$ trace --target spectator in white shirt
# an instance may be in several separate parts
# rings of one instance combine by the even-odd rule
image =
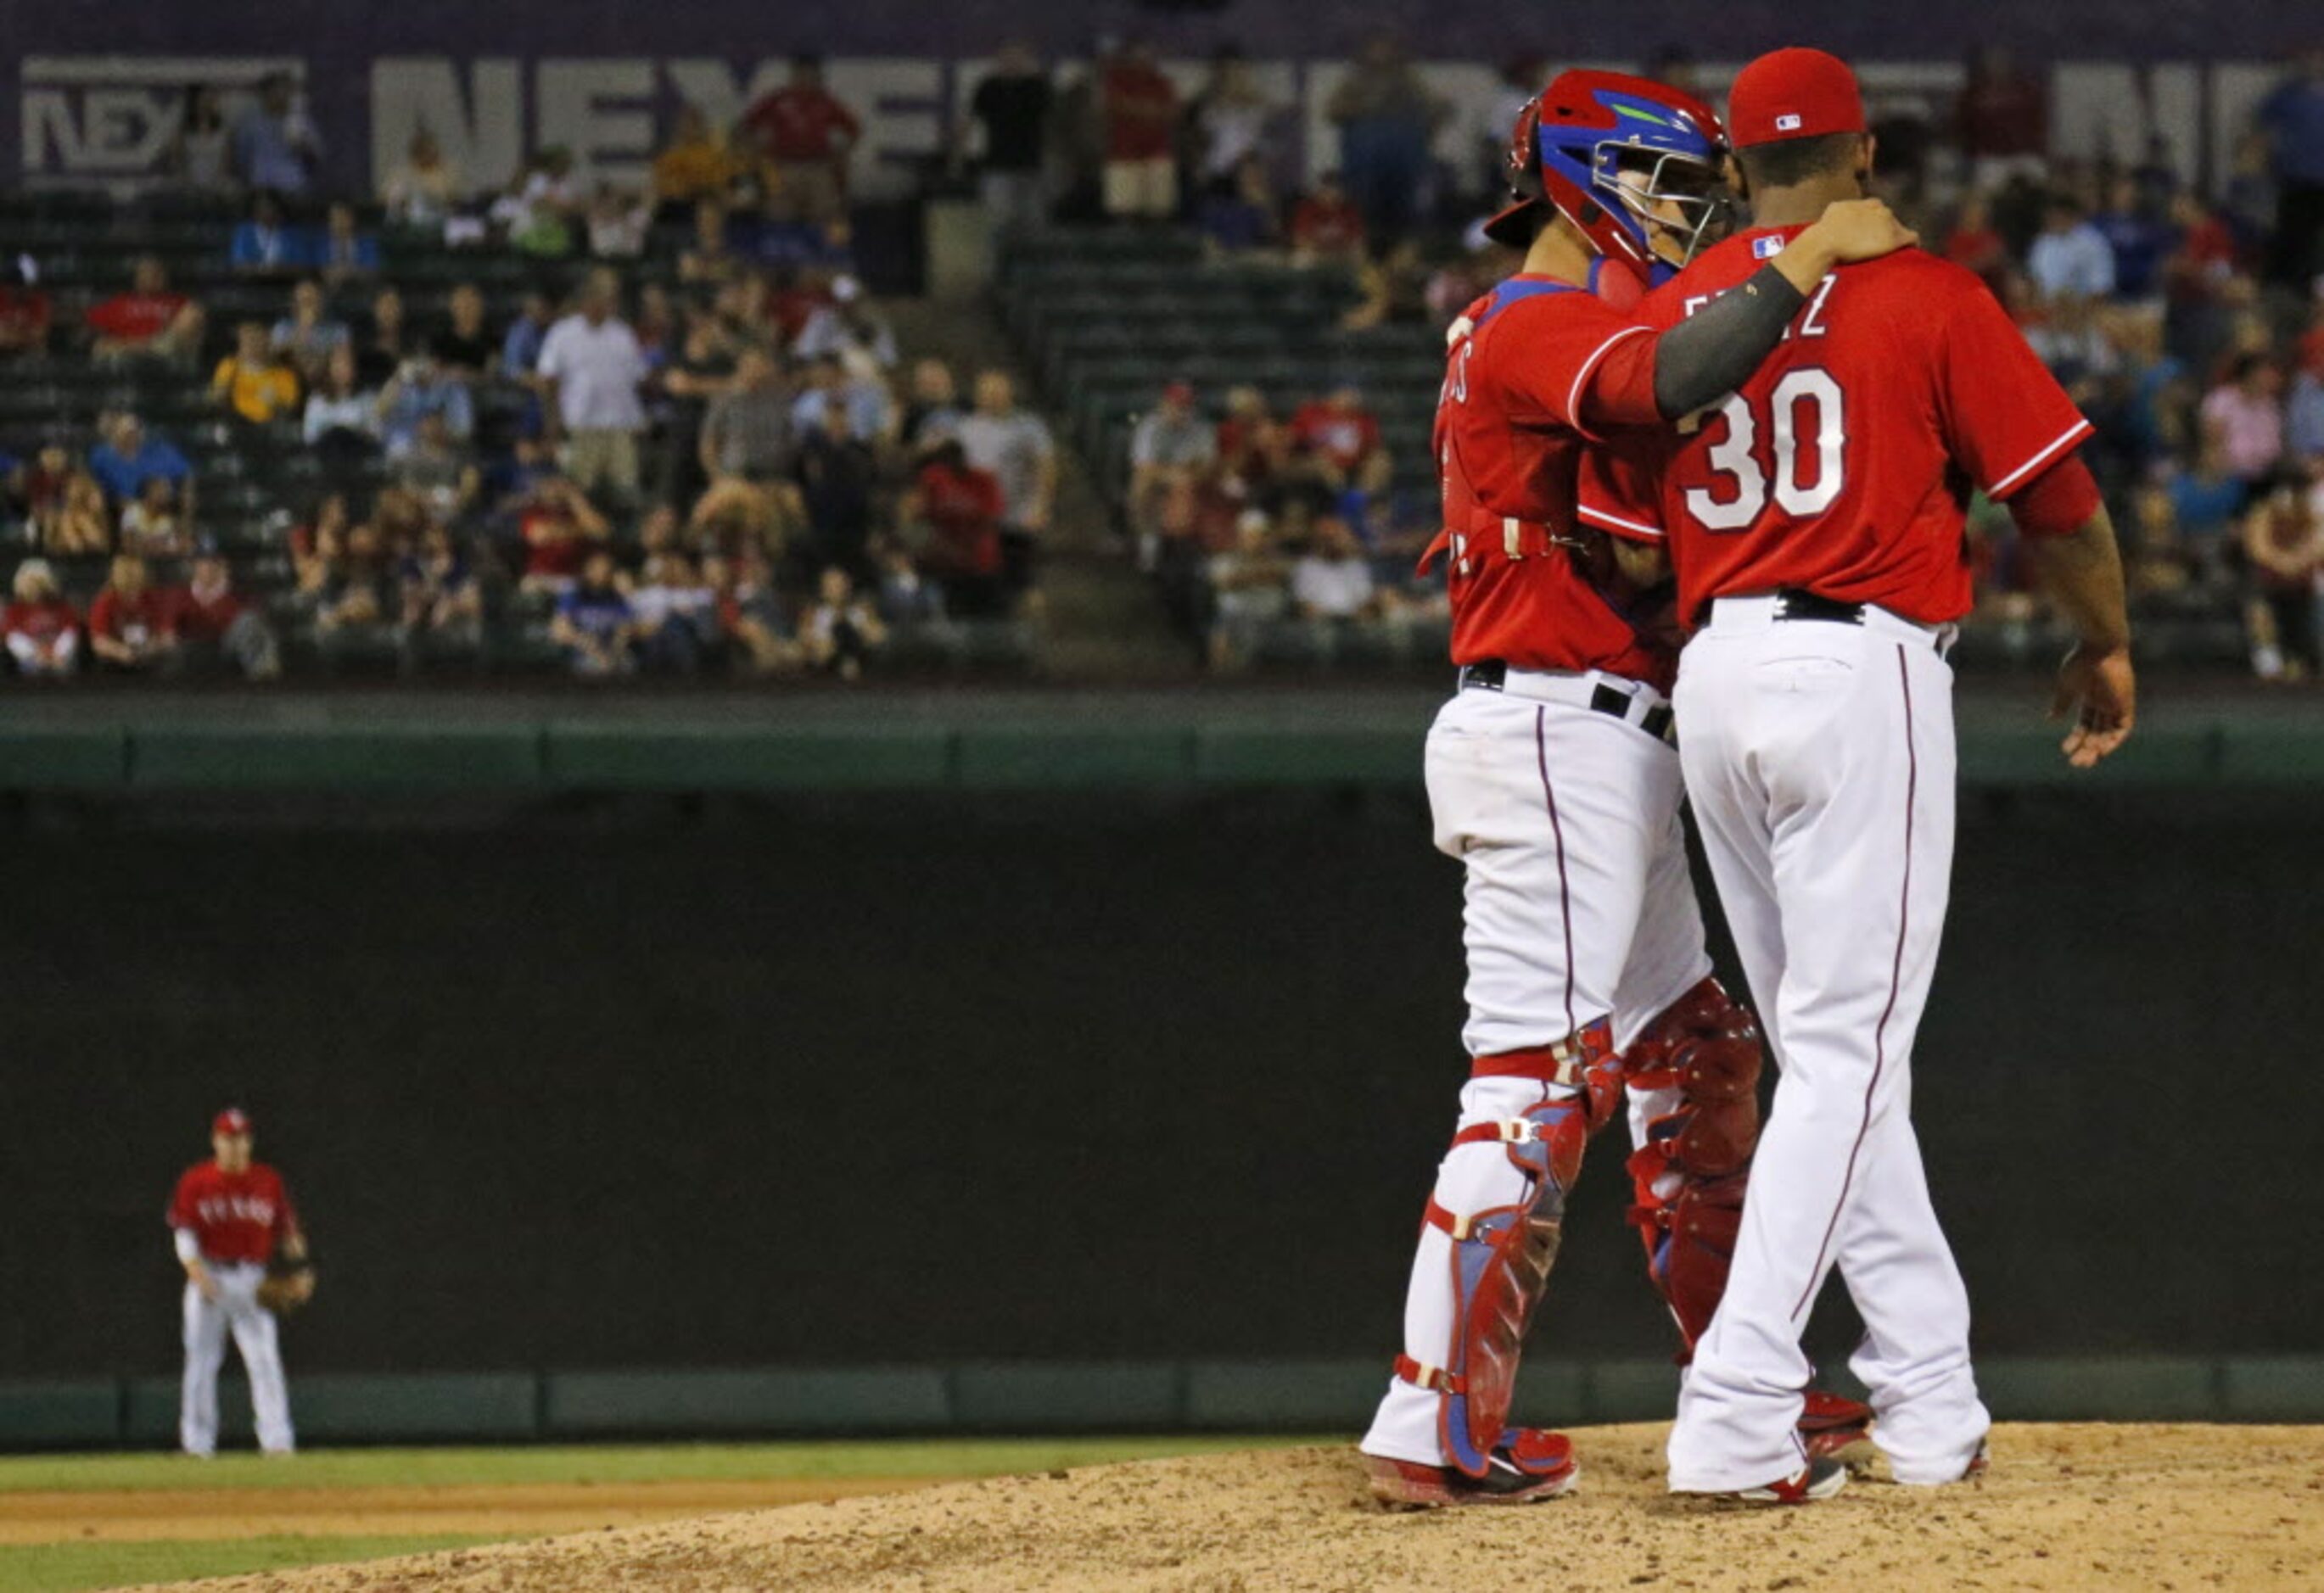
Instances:
[[[856,277],[842,274],[831,283],[832,302],[816,308],[796,339],[793,353],[803,362],[836,355],[858,373],[868,373],[867,367],[881,371],[892,370],[899,363],[898,346],[890,324],[871,307]]]
[[[2028,258],[2028,272],[2042,298],[2049,303],[2069,297],[2094,300],[2108,298],[2115,289],[2116,271],[2113,251],[2103,235],[2089,223],[2080,201],[2062,192],[2052,197],[2047,206],[2043,231],[2032,246]]]
[[[1173,492],[1211,468],[1217,461],[1217,428],[1196,411],[1194,389],[1185,381],[1175,381],[1163,388],[1160,403],[1140,419],[1130,439],[1130,475],[1128,502],[1141,569],[1157,568],[1163,534],[1162,512]]]
[[[626,499],[634,497],[639,484],[639,439],[648,422],[639,390],[649,375],[649,366],[631,327],[616,315],[617,283],[610,272],[595,272],[583,290],[578,309],[553,325],[545,339],[537,370],[555,401],[549,407],[566,439],[566,472],[586,493],[606,488]]]
[[[635,259],[643,254],[650,219],[650,210],[642,198],[609,183],[600,183],[588,212],[587,226],[590,254],[598,259]]]
[[[1055,446],[1047,424],[1036,413],[1017,407],[1012,380],[1005,372],[989,368],[979,374],[974,388],[974,408],[954,429],[970,465],[995,474],[1001,483],[1004,503],[1002,528],[1005,585],[1011,593],[1026,593],[1035,579],[1036,551],[1052,520],[1058,474]]]
[[[391,172],[381,190],[387,216],[394,222],[413,226],[438,226],[450,216],[461,198],[462,185],[458,169],[447,161],[434,134],[424,126],[415,131],[404,161]]]
[[[1287,567],[1273,544],[1272,526],[1264,511],[1254,508],[1244,511],[1237,521],[1235,547],[1213,557],[1206,568],[1206,579],[1213,594],[1212,622],[1207,640],[1208,663],[1214,671],[1230,672],[1242,668],[1250,658],[1267,626],[1283,616],[1287,603]]]
[[[1311,548],[1294,564],[1291,579],[1291,598],[1302,618],[1338,621],[1373,618],[1379,612],[1380,603],[1369,561],[1347,521],[1334,515],[1317,520]]]

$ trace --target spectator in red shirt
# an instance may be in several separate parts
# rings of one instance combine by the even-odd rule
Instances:
[[[1943,258],[1978,275],[1998,293],[1998,283],[2008,264],[2007,243],[1992,224],[1989,204],[1983,194],[1973,191],[1964,196],[1954,223],[1944,239]]]
[[[1361,213],[1346,194],[1337,171],[1323,173],[1307,197],[1300,200],[1293,214],[1290,231],[1295,263],[1307,265],[1357,262],[1364,256],[1365,233]]]
[[[1351,384],[1342,384],[1323,399],[1302,404],[1292,418],[1291,428],[1294,443],[1305,446],[1327,469],[1334,487],[1357,487],[1368,492],[1384,489],[1389,478],[1388,458],[1382,445],[1377,419],[1364,408],[1360,391]]]
[[[1972,187],[1991,192],[2014,176],[2023,175],[2037,182],[2046,178],[2049,130],[2048,86],[2035,74],[2018,69],[2008,48],[1993,44],[1975,50],[1969,63],[1966,84],[1958,101],[1956,130]]]
[[[173,667],[179,657],[172,605],[152,585],[144,558],[125,553],[113,558],[108,582],[94,600],[88,618],[90,646],[100,665],[115,670],[140,673],[154,672]]]
[[[85,318],[93,336],[90,354],[100,361],[141,356],[189,360],[199,351],[203,329],[202,310],[189,297],[170,290],[161,261],[151,255],[137,259],[130,289],[91,306]]]
[[[862,131],[857,116],[825,87],[821,59],[811,55],[794,56],[788,83],[749,106],[740,124],[740,132],[767,164],[775,209],[786,217],[822,225],[844,213],[848,159]]]
[[[2164,337],[2168,352],[2192,371],[2208,371],[2233,343],[2235,316],[2256,298],[2256,283],[2240,270],[2236,239],[2227,223],[2197,195],[2182,191],[2172,198],[2169,217],[2180,241],[2163,264],[2165,311]]]
[[[1156,63],[1149,45],[1132,39],[1102,68],[1099,82],[1099,102],[1104,139],[1103,207],[1110,217],[1165,220],[1176,216],[1178,201],[1175,140],[1179,107],[1177,90]]]
[[[572,589],[591,550],[602,546],[611,535],[611,525],[574,483],[562,476],[549,476],[540,481],[519,516],[520,532],[526,546],[525,566],[519,585],[523,591],[561,596]]]
[[[917,476],[905,517],[925,524],[930,538],[919,563],[942,585],[951,613],[968,618],[998,617],[1007,611],[1001,527],[1004,505],[1001,486],[995,474],[970,465],[959,440],[948,437],[934,447]]]
[[[1282,425],[1268,411],[1264,395],[1258,388],[1246,385],[1231,389],[1226,399],[1226,413],[1218,425],[1216,438],[1218,458],[1222,469],[1253,491],[1264,484],[1278,467],[1288,441]]]
[[[14,599],[0,616],[0,632],[17,673],[27,677],[60,677],[71,675],[78,667],[81,619],[76,608],[62,596],[51,566],[44,559],[28,558],[19,566],[14,579]]]
[[[171,594],[173,630],[189,662],[198,668],[235,665],[249,681],[272,680],[281,674],[279,640],[260,610],[246,604],[233,589],[230,567],[214,547],[204,546],[195,554],[188,584]]]
[[[36,286],[31,267],[27,263],[23,286],[0,285],[0,357],[21,355],[37,357],[45,353],[52,318],[52,306],[47,294]]]

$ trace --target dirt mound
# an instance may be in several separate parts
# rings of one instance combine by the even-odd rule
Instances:
[[[2084,1425],[2005,1427],[1994,1434],[1992,1472],[1978,1484],[1917,1491],[1866,1480],[1831,1503],[1796,1510],[1739,1512],[1672,1498],[1662,1490],[1661,1426],[1609,1427],[1575,1435],[1585,1474],[1579,1495],[1520,1509],[1387,1515],[1368,1505],[1351,1451],[1317,1447],[1096,1468],[373,1563],[223,1579],[197,1586],[247,1593],[558,1593],[585,1589],[776,1589],[790,1593],[1418,1593],[1529,1586],[1566,1593],[1649,1587],[1701,1589],[2204,1588],[2324,1588],[2324,1432],[2317,1429]]]
[[[228,1540],[272,1535],[548,1534],[770,1507],[924,1487],[919,1478],[777,1478],[751,1481],[665,1481],[606,1484],[456,1485],[272,1488],[224,1496],[215,1489],[17,1491],[0,1494],[0,1545],[115,1541]]]

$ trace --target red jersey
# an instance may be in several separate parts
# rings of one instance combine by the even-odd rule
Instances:
[[[24,636],[45,652],[64,635],[79,628],[79,615],[71,603],[61,598],[51,598],[34,603],[18,601],[8,603],[0,617],[0,631],[9,636]]]
[[[1294,210],[1290,232],[1296,245],[1322,253],[1346,252],[1361,246],[1366,233],[1360,210],[1346,198],[1333,202],[1312,197],[1301,200]]]
[[[1800,587],[1837,601],[1874,604],[1923,624],[1956,621],[1972,606],[1964,513],[1973,488],[2005,501],[2071,452],[2092,429],[1978,277],[1916,249],[1838,269],[1818,286],[1777,348],[1724,404],[1663,437],[1620,442],[1589,466],[1582,518],[1630,536],[1668,534],[1683,618],[1695,623],[1709,599]],[[1639,314],[1656,325],[1674,324],[1750,277],[1802,228],[1753,228],[1728,239],[1641,304]]]
[[[795,344],[816,311],[835,302],[825,290],[794,286],[777,290],[769,296],[766,309],[786,345]]]
[[[171,608],[177,634],[190,640],[219,643],[242,612],[243,605],[239,597],[227,585],[206,592],[190,584],[171,593]]]
[[[1588,443],[1598,440],[1580,421],[1586,395],[1596,393],[1593,416],[1608,411],[1627,425],[1660,427],[1652,394],[1652,330],[1589,291],[1545,278],[1519,274],[1470,307],[1451,328],[1449,364],[1435,421],[1434,448],[1442,474],[1443,526],[1422,566],[1445,556],[1453,621],[1452,653],[1456,665],[1496,659],[1524,668],[1566,671],[1598,669],[1666,688],[1675,672],[1675,654],[1582,576],[1561,542],[1575,536],[1577,478]],[[1619,364],[1624,374],[1615,381],[1600,368]]]
[[[1310,401],[1298,406],[1289,426],[1294,440],[1327,457],[1342,471],[1352,469],[1381,446],[1378,422],[1367,410],[1342,410],[1323,401]]]
[[[203,1257],[215,1262],[263,1264],[271,1258],[279,1241],[297,1228],[297,1217],[280,1174],[271,1166],[255,1163],[241,1174],[227,1174],[212,1160],[191,1166],[180,1179],[165,1220],[171,1228],[193,1231]]]
[[[998,573],[1003,561],[1000,526],[1004,506],[1001,483],[991,473],[971,466],[956,470],[934,462],[921,469],[917,481],[922,512],[933,532],[931,565],[938,574],[985,576]]]
[[[766,152],[778,161],[816,161],[835,159],[861,134],[860,122],[849,109],[822,87],[788,86],[767,96],[750,107],[742,124]]]
[[[86,322],[96,335],[119,342],[136,343],[147,342],[167,331],[190,301],[183,295],[168,292],[151,294],[129,292],[115,296],[92,307],[86,314]]]
[[[160,590],[149,586],[132,598],[109,585],[96,596],[88,615],[90,633],[138,645],[172,631],[171,606]]]
[[[1168,78],[1154,66],[1124,60],[1105,68],[1102,85],[1106,156],[1109,161],[1146,161],[1167,158],[1173,154],[1177,106],[1176,90]]]
[[[577,577],[592,547],[580,534],[570,515],[560,507],[538,505],[522,510],[519,520],[521,536],[527,548],[524,576],[559,578]]]
[[[45,342],[51,323],[51,307],[48,294],[36,289],[0,287],[0,346],[18,346]]]

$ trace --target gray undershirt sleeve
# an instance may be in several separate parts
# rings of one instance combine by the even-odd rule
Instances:
[[[1743,382],[1780,341],[1787,326],[1806,300],[1772,262],[1740,285],[1661,335],[1655,353],[1654,388],[1656,405],[1665,419],[1674,420],[1725,397]]]

